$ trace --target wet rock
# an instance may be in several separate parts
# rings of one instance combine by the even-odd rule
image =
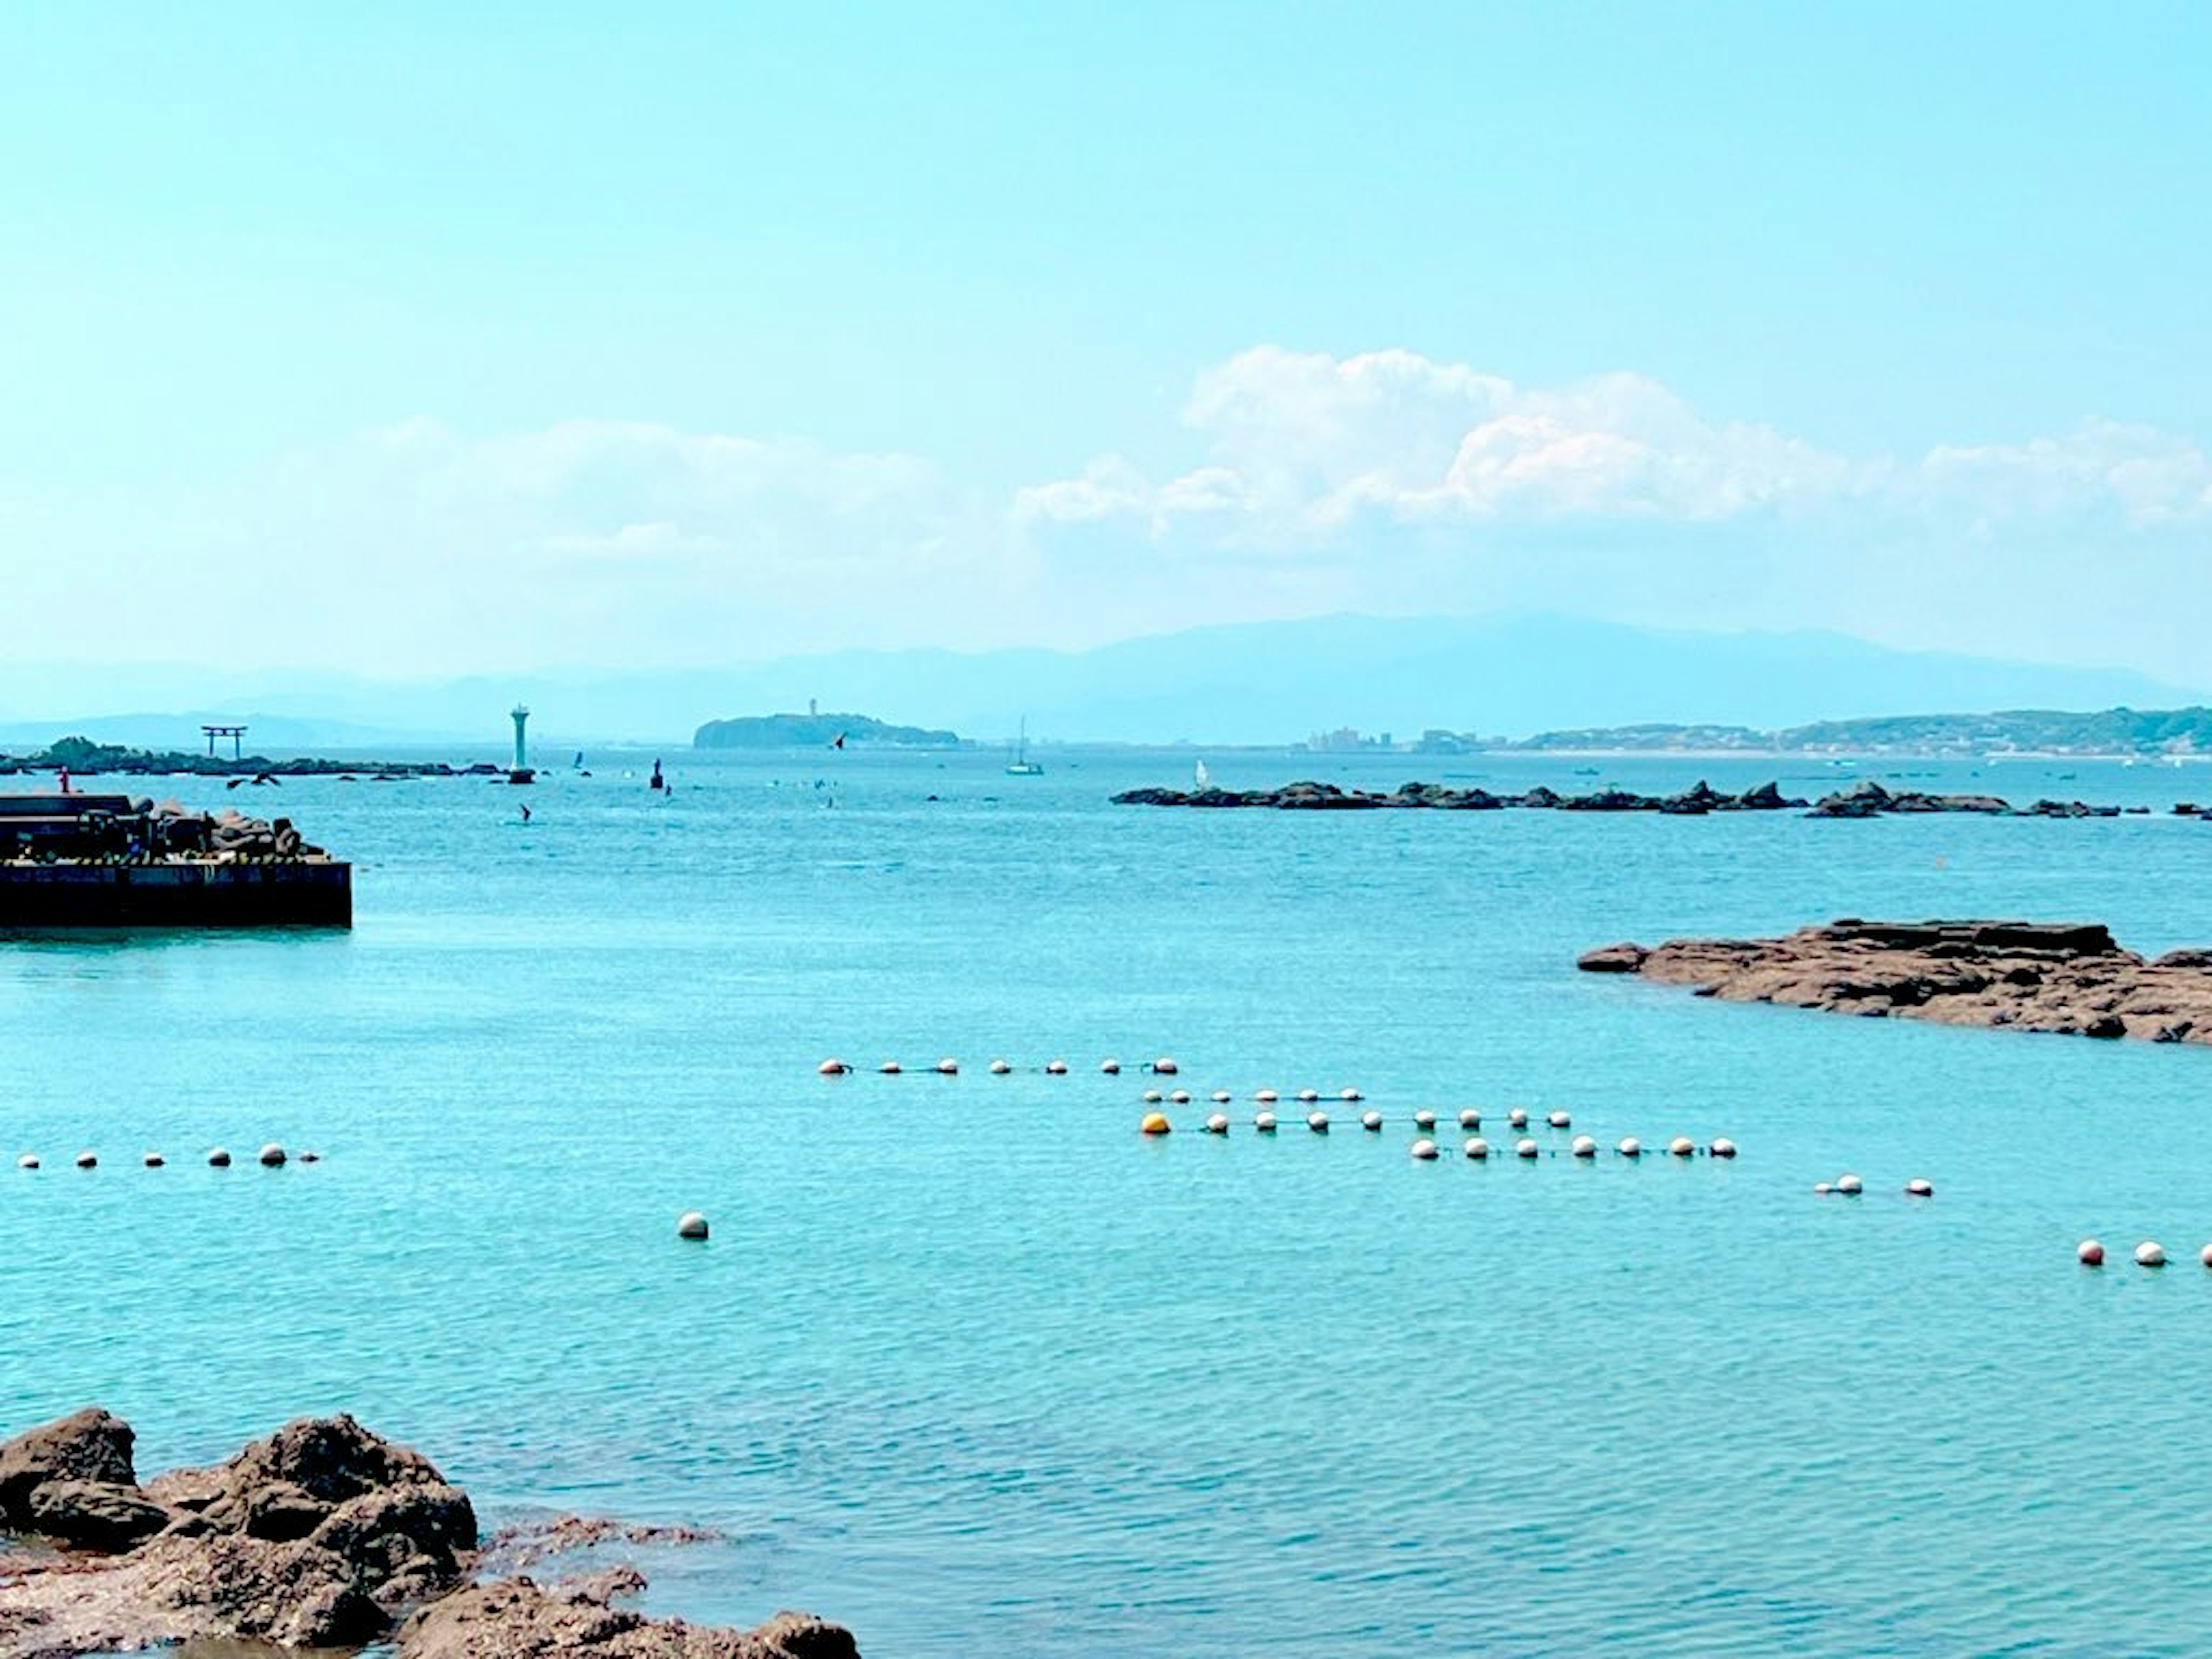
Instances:
[[[0,1530],[37,1531],[29,1504],[35,1491],[50,1483],[72,1480],[135,1490],[137,1483],[131,1459],[135,1434],[127,1424],[101,1408],[90,1407],[29,1431],[0,1444]]]
[[[125,1550],[167,1528],[178,1518],[175,1513],[130,1486],[79,1480],[55,1480],[34,1487],[27,1503],[27,1518],[23,1528],[70,1547],[112,1552]]]
[[[2176,951],[2151,963],[2122,948],[2102,925],[1987,921],[1894,922],[1845,919],[1778,939],[1674,940],[1650,949],[1627,943],[1590,951],[1578,960],[1586,972],[1636,973],[1721,1000],[1767,1002],[1872,1017],[1900,1016],[1943,1023],[2117,1039],[2212,1042],[2212,951]]]
[[[295,1646],[354,1645],[381,1637],[410,1607],[456,1588],[472,1566],[477,1531],[470,1500],[421,1455],[375,1436],[349,1417],[296,1421],[215,1468],[179,1471],[140,1491],[131,1475],[129,1426],[94,1411],[34,1431],[0,1449],[21,1518],[11,1523],[66,1544],[111,1553],[31,1568],[0,1582],[0,1659],[130,1649],[175,1642],[246,1639]],[[84,1469],[117,1479],[80,1479]]]
[[[612,1603],[644,1588],[642,1576],[629,1569],[566,1586],[541,1587],[527,1577],[471,1587],[416,1613],[398,1632],[398,1659],[540,1659],[540,1656],[601,1656],[605,1659],[858,1659],[858,1647],[850,1632],[806,1614],[782,1612],[751,1632],[691,1625],[678,1620],[653,1618]]]

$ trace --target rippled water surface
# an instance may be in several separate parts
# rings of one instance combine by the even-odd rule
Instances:
[[[289,1415],[344,1408],[429,1452],[497,1516],[544,1505],[713,1526],[727,1540],[654,1561],[656,1606],[745,1623],[790,1604],[841,1618],[885,1655],[2197,1654],[2212,1622],[2212,1443],[2201,1430],[2212,1283],[2194,1256],[2212,1233],[2212,1054],[1727,1006],[1572,969],[1579,951],[1623,938],[1781,930],[1842,914],[2102,919],[2140,950],[2212,941],[2212,826],[2163,816],[2099,821],[1170,812],[1108,806],[1115,788],[1188,779],[1190,756],[1054,754],[1042,779],[1006,778],[998,757],[683,758],[664,802],[629,757],[521,792],[477,781],[295,782],[252,795],[358,863],[352,933],[0,944],[0,1434],[95,1400],[137,1425],[142,1469],[217,1456]],[[1739,1160],[1412,1162],[1413,1108],[1570,1110],[1577,1133],[1734,1137]],[[1320,774],[1384,787],[1413,776],[1504,787],[1748,786],[1772,764],[1365,760],[1208,757],[1231,787]],[[2156,804],[2212,790],[2203,769],[1787,765],[1794,793],[1911,769],[1910,784]],[[1388,1127],[1252,1133],[1252,1093],[1359,1087]],[[1164,1141],[1139,1137],[1140,1060],[1168,1053],[1198,1098]],[[2156,1236],[2182,1266],[2079,1270],[2072,1245],[2094,1232],[2116,1249]],[[210,1170],[199,1154],[275,1139],[324,1152],[320,1165]],[[1194,1133],[1216,1087],[1237,1094],[1228,1138]],[[1810,1194],[1845,1168],[1868,1180],[1856,1203]],[[714,1218],[704,1248],[672,1236],[690,1207]],[[872,1073],[958,1056],[958,1079]]]

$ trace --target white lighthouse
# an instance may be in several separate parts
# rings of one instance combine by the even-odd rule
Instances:
[[[531,711],[527,707],[519,702],[511,712],[514,730],[514,741],[513,770],[519,773],[527,771],[526,726]]]

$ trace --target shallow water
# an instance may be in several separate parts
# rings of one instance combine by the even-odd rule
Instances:
[[[1729,1006],[1572,969],[1580,950],[1623,938],[1782,930],[1841,914],[2102,919],[2139,950],[2212,941],[2212,826],[2165,816],[2092,821],[1152,811],[1105,805],[1115,788],[1188,780],[1193,754],[1051,753],[1044,778],[1006,778],[998,756],[681,757],[669,800],[644,791],[645,755],[521,792],[475,781],[293,781],[241,804],[287,813],[358,865],[353,933],[0,945],[0,1152],[43,1154],[36,1176],[0,1166],[0,1433],[97,1400],[138,1426],[142,1468],[221,1455],[289,1415],[343,1408],[429,1452],[495,1514],[546,1505],[717,1527],[728,1540],[653,1559],[657,1607],[736,1622],[800,1605],[852,1624],[871,1656],[969,1654],[2192,1654],[2212,1624],[2212,1452],[2194,1425],[2212,1298],[2205,1049],[2031,1037]],[[2203,769],[1206,756],[1229,787],[1320,775],[1383,788],[1415,776],[1504,788],[1783,785],[1811,795],[1854,777],[2166,805],[2212,790]],[[1734,1137],[1739,1160],[1412,1162],[1413,1109],[1480,1107],[1495,1142],[1509,1104],[1570,1110],[1575,1133]],[[1252,1091],[1359,1087],[1389,1124],[1253,1134]],[[1197,1099],[1164,1141],[1139,1137],[1140,1060],[1169,1052]],[[2077,1269],[2073,1243],[2094,1232],[2115,1248],[2159,1237],[2180,1266]],[[271,1138],[327,1158],[266,1172],[244,1156]],[[1217,1086],[1236,1091],[1229,1138],[1194,1133]],[[1869,1182],[1855,1203],[1809,1192],[1848,1167]],[[714,1218],[704,1248],[672,1237],[690,1207]],[[958,1055],[960,1078],[872,1073]]]

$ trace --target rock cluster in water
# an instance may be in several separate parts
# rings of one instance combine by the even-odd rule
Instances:
[[[1945,1024],[2100,1037],[2212,1043],[2212,951],[2182,949],[2150,960],[2118,946],[2103,925],[1981,921],[1889,922],[1844,919],[1777,939],[1674,940],[1651,948],[1628,942],[1589,951],[1577,963],[1585,971],[1634,974],[1725,1000],[1769,1003],[1869,1016],[1899,1016]]]
[[[1715,790],[1703,780],[1680,794],[1650,795],[1610,788],[1581,795],[1563,795],[1542,785],[1522,793],[1500,795],[1479,788],[1461,789],[1412,781],[1387,795],[1302,780],[1273,790],[1237,791],[1212,787],[1191,791],[1146,787],[1113,796],[1113,804],[1200,808],[1264,808],[1321,811],[1432,809],[1459,811],[1523,809],[1605,812],[1648,812],[1692,816],[1717,812],[1808,809],[1807,799],[1784,796],[1772,781],[1735,796]],[[1870,779],[1810,803],[1805,816],[1826,818],[1863,818],[1886,814],[1963,813],[2067,817],[2118,817],[2123,808],[2042,799],[2023,808],[1992,795],[1891,792]]]
[[[612,1609],[607,1596],[642,1587],[634,1573],[567,1595],[521,1580],[463,1589],[480,1565],[477,1519],[468,1497],[419,1453],[379,1437],[348,1416],[295,1421],[216,1468],[177,1471],[142,1486],[134,1470],[131,1426],[103,1410],[89,1408],[0,1443],[0,1531],[27,1535],[56,1547],[0,1556],[0,1659],[48,1659],[191,1642],[251,1641],[294,1647],[352,1647],[387,1638],[403,1618],[398,1651],[404,1659],[574,1651],[648,1659],[848,1659],[857,1653],[848,1632],[787,1613],[751,1634],[700,1628]]]
[[[1807,805],[1805,800],[1785,798],[1771,781],[1733,797],[1713,790],[1702,781],[1690,790],[1671,796],[1650,796],[1609,789],[1580,796],[1563,796],[1542,785],[1522,794],[1499,796],[1480,788],[1459,789],[1413,781],[1385,795],[1311,781],[1301,781],[1274,790],[1238,792],[1213,787],[1189,792],[1149,787],[1113,796],[1113,804],[1208,808],[1253,807],[1323,811],[1397,809],[1482,811],[1516,808],[1604,811],[1654,811],[1693,815],[1718,811],[1777,810]]]

